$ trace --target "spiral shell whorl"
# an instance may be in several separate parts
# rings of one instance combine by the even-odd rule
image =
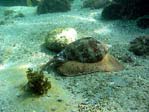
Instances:
[[[65,61],[71,60],[80,62],[85,63],[92,63],[102,60],[103,58],[107,53],[107,51],[106,46],[99,41],[93,38],[89,37],[81,39],[80,39],[68,45],[63,51],[59,53],[56,57],[60,57],[64,58]]]

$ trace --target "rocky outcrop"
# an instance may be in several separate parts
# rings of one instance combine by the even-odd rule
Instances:
[[[149,10],[148,3],[149,5],[149,0],[114,0],[110,5],[105,8],[104,9],[102,13],[102,17],[105,19],[138,19],[136,18],[141,17],[145,15],[149,15]]]

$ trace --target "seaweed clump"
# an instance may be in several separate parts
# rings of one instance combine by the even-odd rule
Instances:
[[[26,74],[27,72],[27,77],[28,81],[27,86],[33,93],[40,95],[46,94],[51,87],[51,82],[47,80],[49,79],[43,75],[45,74],[41,71],[32,71],[34,70],[30,68],[29,67],[27,71]]]

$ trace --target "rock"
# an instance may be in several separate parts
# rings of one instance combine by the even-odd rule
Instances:
[[[117,19],[138,19],[136,18],[141,17],[145,15],[149,15],[149,6],[148,8],[149,1],[147,0],[114,0],[108,7],[104,8],[103,12],[102,13],[102,17],[106,19],[114,19],[112,18]],[[111,16],[115,16],[116,17],[111,17]]]
[[[127,5],[129,3],[134,3],[139,0],[112,0],[115,2],[119,4],[122,4]]]
[[[75,29],[71,28],[58,28],[56,29],[55,29],[49,32],[46,38],[45,39],[45,46],[49,49],[55,52],[60,52],[62,50],[69,44],[77,39],[77,33]]]
[[[4,16],[11,16],[16,12],[14,10],[4,10]]]
[[[107,20],[113,20],[118,19],[122,19],[122,15],[121,13],[122,7],[122,5],[118,4],[112,4],[104,8],[104,10],[102,12],[102,18],[106,19]]]
[[[15,10],[4,10],[4,16],[9,19],[16,18],[20,17],[19,18],[25,17],[25,15],[23,13],[14,11]]]
[[[15,15],[14,18],[22,18],[26,16],[22,13],[19,13]]]
[[[129,50],[135,54],[135,55],[142,56],[148,56],[149,54],[149,36],[148,35],[146,36],[140,36],[135,39],[134,40],[130,42],[130,46]]]
[[[26,0],[0,0],[0,5],[5,6],[25,6],[26,4]]]
[[[143,29],[145,29],[149,28],[149,16],[145,16],[147,17],[142,17],[137,20],[137,26]]]
[[[41,0],[26,0],[27,7],[28,6],[37,6]]]
[[[47,63],[47,65],[54,66],[56,67],[57,71],[64,75],[69,76],[79,75],[82,74],[86,74],[99,71],[115,71],[122,70],[123,68],[123,66],[112,56],[107,53],[108,51],[108,46],[97,40],[91,37],[87,37],[87,38],[80,39],[70,44],[63,50],[58,54],[51,60]]]
[[[83,7],[86,8],[97,9],[102,8],[106,6],[110,3],[110,0],[85,0],[83,3]]]
[[[0,25],[5,25],[5,21],[4,20],[0,20]]]
[[[70,10],[71,6],[71,2],[68,0],[42,0],[39,4],[37,8],[37,12],[38,14],[42,14],[56,12],[65,12]]]

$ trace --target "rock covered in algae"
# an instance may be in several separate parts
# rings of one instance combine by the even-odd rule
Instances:
[[[90,37],[85,38],[81,39],[80,39],[70,44],[62,51],[51,60],[47,63],[56,67],[57,71],[64,75],[71,76],[77,75],[90,73],[100,71],[115,71],[122,70],[123,68],[123,67],[114,57],[109,55],[108,52],[108,46],[99,41],[94,38]]]
[[[68,0],[41,0],[39,4],[38,3],[37,12],[38,14],[42,14],[56,12],[65,12],[70,10],[71,6],[71,2]]]
[[[28,88],[34,93],[39,95],[46,94],[51,87],[51,84],[49,80],[48,82],[48,78],[44,76],[43,72],[42,71],[38,72],[40,71],[32,71],[34,70],[29,68],[27,72],[26,71],[27,75],[28,83],[27,84]]]
[[[58,28],[56,29],[55,29],[51,31],[48,33],[46,38],[45,39],[45,44],[47,48],[53,51],[58,52],[64,49],[67,45],[76,40],[77,36],[77,31],[75,29],[71,28]]]
[[[132,41],[130,42],[130,46],[129,50],[133,52],[135,55],[144,56],[149,56],[149,36],[140,36],[138,37]]]

